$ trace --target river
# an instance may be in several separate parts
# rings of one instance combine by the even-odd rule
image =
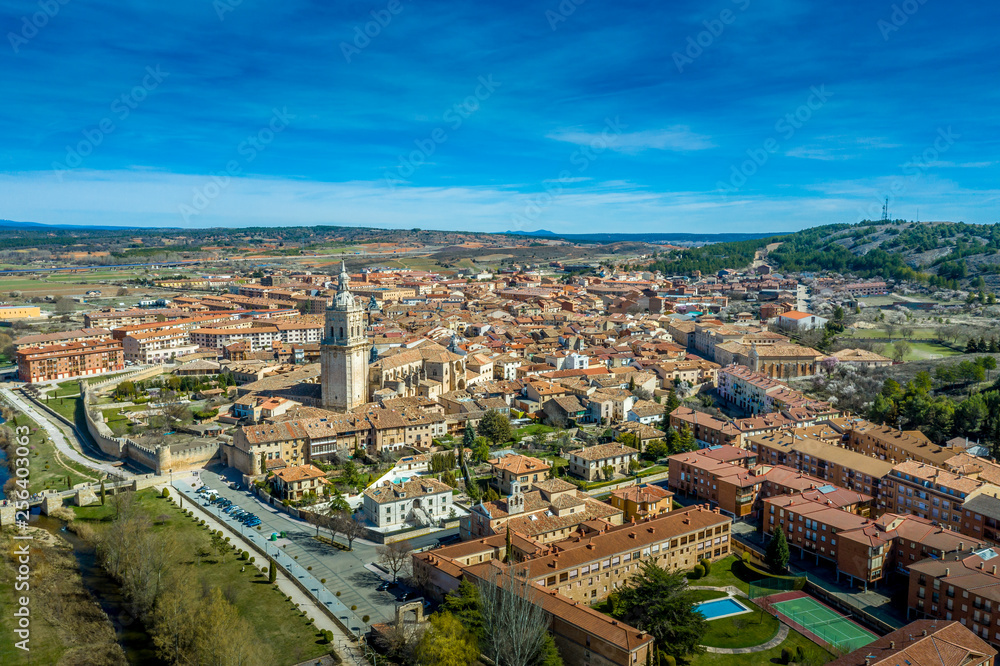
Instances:
[[[129,663],[138,666],[169,666],[156,656],[152,639],[143,622],[133,617],[122,595],[120,586],[99,565],[95,551],[90,545],[65,528],[62,521],[33,513],[30,522],[68,541],[72,546],[84,586],[97,601],[114,626],[118,643],[123,649]]]

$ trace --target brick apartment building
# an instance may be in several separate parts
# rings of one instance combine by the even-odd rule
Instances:
[[[839,509],[818,498],[809,498],[793,495],[764,498],[763,532],[772,536],[779,528],[784,531],[792,552],[804,557],[814,557],[817,567],[823,560],[836,566],[837,577],[846,576],[852,585],[859,585],[867,590],[869,585],[875,586],[894,570],[906,573],[926,557],[940,557],[969,541],[968,537],[943,528],[924,518],[887,513],[875,520]]]
[[[1000,578],[997,566],[1000,562],[997,551],[993,548],[982,547],[968,540],[939,557],[925,559],[910,566],[907,600],[907,612],[909,618],[956,621],[993,646],[1000,646]]]
[[[749,449],[758,455],[760,464],[785,465],[819,478],[831,484],[873,496],[881,502],[880,487],[884,478],[891,472],[894,464],[792,431],[786,431],[752,437],[748,441]]]
[[[75,377],[100,375],[109,372],[124,369],[124,350],[121,342],[107,339],[79,342],[75,342],[20,349],[15,354],[19,380],[26,382],[36,382],[67,379]]]

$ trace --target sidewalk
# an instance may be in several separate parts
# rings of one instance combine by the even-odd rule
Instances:
[[[334,645],[345,663],[361,666],[369,663],[355,636],[351,635],[322,608],[324,602],[332,612],[336,613],[333,600],[339,604],[339,600],[317,599],[313,593],[323,596],[324,588],[316,581],[315,589],[304,580],[300,582],[314,592],[308,594],[294,582],[287,569],[294,566],[294,561],[274,546],[267,554],[276,561],[278,574],[276,583],[283,594],[290,596],[294,603],[313,620],[317,628],[332,631],[334,636]],[[184,495],[184,503],[183,508],[193,510],[198,517],[205,520],[212,528],[232,535],[239,551],[245,551],[257,557],[262,572],[267,573],[268,563],[265,558],[260,557],[260,551],[265,550],[266,546],[254,548],[250,543],[258,535],[249,535],[250,539],[237,532],[199,504],[196,498],[190,496],[188,490],[177,486],[183,480],[176,480],[171,488],[170,501],[177,503],[178,492]],[[156,487],[161,490],[168,485],[164,484]],[[332,597],[327,591],[325,596]]]
[[[37,423],[48,435],[61,455],[66,457],[97,472],[122,476],[132,476],[124,468],[115,466],[92,459],[70,444],[68,437],[65,432],[63,424],[32,404],[28,400],[17,395],[10,388],[0,388],[0,393],[5,401],[17,410],[22,412]]]

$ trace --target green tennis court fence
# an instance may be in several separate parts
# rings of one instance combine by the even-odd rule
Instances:
[[[765,577],[749,583],[748,597],[752,600],[772,595],[795,590],[802,590],[807,580],[803,577]]]

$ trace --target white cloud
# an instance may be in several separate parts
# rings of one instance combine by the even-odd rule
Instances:
[[[676,125],[665,129],[615,133],[610,131],[596,132],[565,131],[548,134],[547,138],[570,143],[598,147],[604,146],[616,152],[634,154],[647,150],[658,150],[676,152],[687,152],[705,150],[715,146],[709,137],[693,132],[688,126]]]

